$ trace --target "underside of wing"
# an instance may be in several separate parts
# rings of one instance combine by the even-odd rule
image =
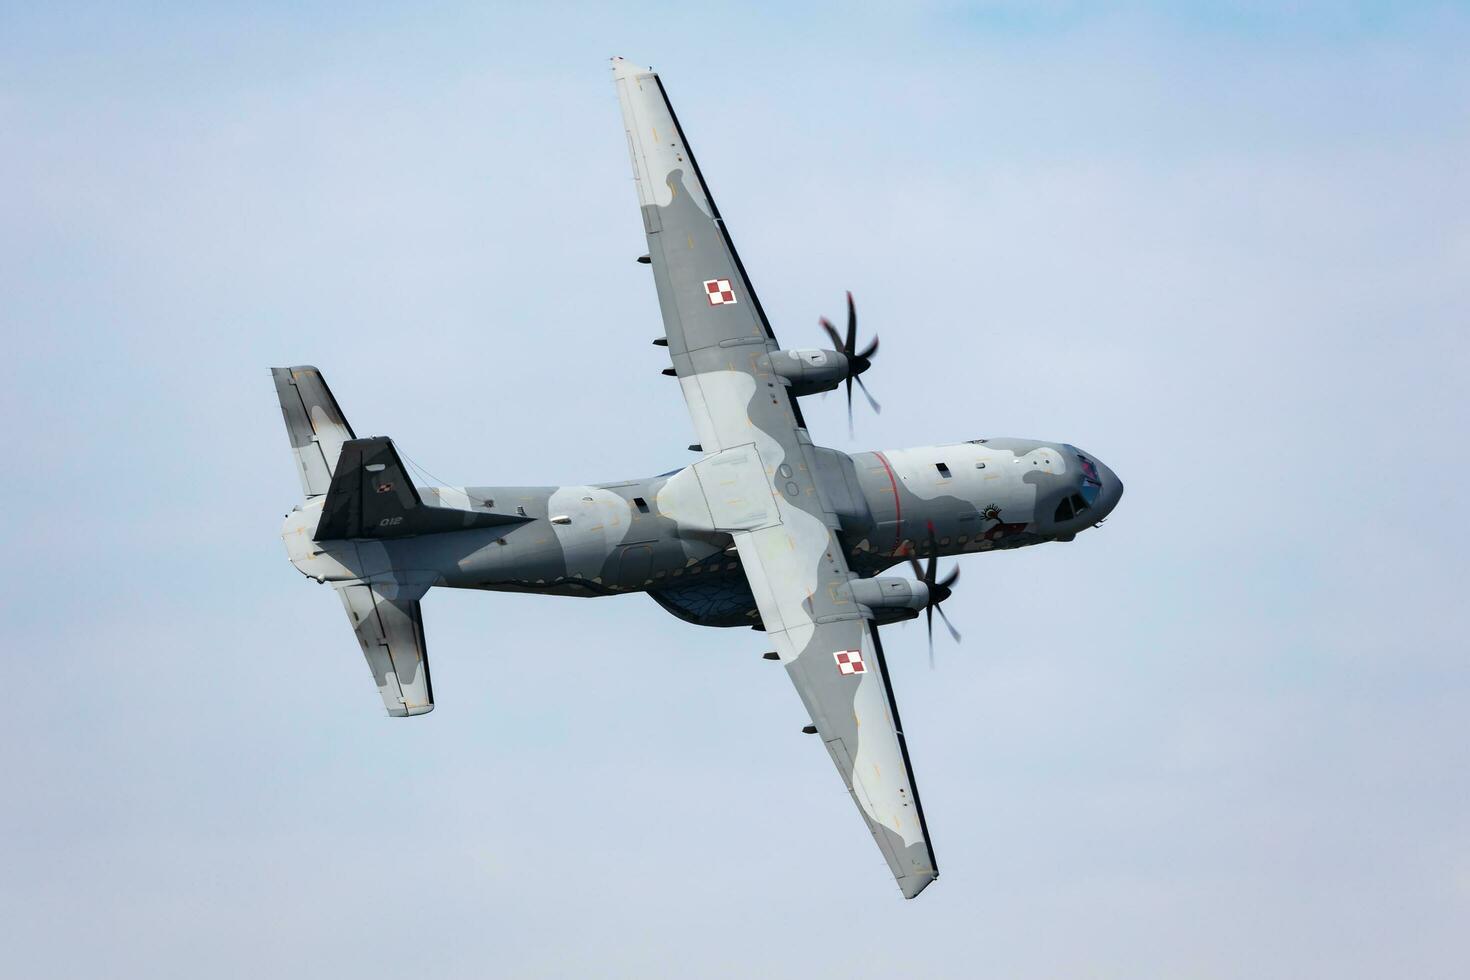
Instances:
[[[767,630],[813,723],[906,898],[916,897],[938,874],[898,712],[876,628],[857,612],[835,613],[810,621],[773,629],[768,617],[780,603],[774,599],[776,590],[790,593],[790,586],[777,585],[768,574],[774,566],[779,576],[782,528],[735,534],[743,563],[767,623]]]
[[[658,496],[661,512],[676,515],[681,526],[732,535],[762,622],[854,800],[907,898],[917,895],[937,874],[877,636],[851,593],[851,571],[836,535],[840,522],[814,480],[818,457],[794,397],[773,366],[774,336],[657,74],[614,58],[614,79],[623,113],[651,263],[671,358],[705,457],[669,480]]]
[[[744,433],[748,406],[753,420],[789,428],[803,426],[800,408],[771,370],[770,353],[779,349],[770,324],[657,75],[614,58],[614,79],[623,113],[648,248],[669,354],[702,446],[707,450],[725,448],[750,441]],[[726,413],[714,401],[738,402],[736,414]],[[752,400],[752,395],[764,388],[772,397]]]
[[[656,72],[638,69],[622,59],[613,59],[614,79],[623,113],[641,209],[666,322],[672,355],[737,339],[774,343],[774,334]]]

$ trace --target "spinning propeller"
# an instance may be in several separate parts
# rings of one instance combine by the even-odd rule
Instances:
[[[932,523],[928,532],[929,555],[927,566],[921,566],[918,560],[910,554],[909,562],[916,578],[923,582],[928,589],[929,599],[925,609],[928,633],[930,668],[934,668],[933,615],[936,609],[953,639],[958,643],[961,637],[939,605],[951,596],[953,586],[959,578],[961,572],[957,566],[941,580],[936,580],[937,570],[937,542]]]
[[[845,342],[839,335],[833,324],[824,317],[820,319],[820,324],[832,341],[834,348],[848,359],[849,373],[845,380],[850,435],[852,431],[852,394],[854,379],[875,412],[881,414],[881,406],[872,396],[859,376],[871,367],[871,360],[878,350],[879,341],[876,335],[862,351],[856,351],[856,313],[851,291],[846,294],[848,315]]]

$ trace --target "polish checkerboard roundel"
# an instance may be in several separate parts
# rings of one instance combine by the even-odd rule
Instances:
[[[730,279],[716,279],[703,282],[703,286],[710,305],[728,305],[737,303]]]
[[[867,672],[860,650],[834,651],[834,657],[840,674],[845,675],[861,674]]]

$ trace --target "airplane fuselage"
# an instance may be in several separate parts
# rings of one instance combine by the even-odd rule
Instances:
[[[642,480],[558,487],[420,487],[425,502],[468,512],[504,514],[526,519],[517,525],[383,539],[311,540],[321,513],[319,498],[288,514],[283,534],[292,562],[305,574],[320,581],[370,581],[379,575],[411,573],[426,584],[469,589],[579,596],[648,592],[670,612],[691,622],[714,626],[754,625],[760,621],[729,535],[685,526],[674,516],[670,489],[683,470]],[[912,555],[928,555],[931,532],[939,555],[958,555],[1069,539],[1104,518],[1121,494],[1121,484],[1103,463],[1067,444],[998,438],[943,445],[850,454],[812,446],[804,464],[814,472],[814,487],[836,517],[850,567],[861,576],[872,576]]]

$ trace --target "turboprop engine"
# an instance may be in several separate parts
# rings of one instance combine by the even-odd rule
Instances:
[[[849,584],[854,600],[878,623],[891,623],[917,618],[920,612],[930,605],[931,592],[924,582],[902,577],[881,576],[872,578],[851,580]]]
[[[772,353],[770,357],[773,372],[788,382],[792,395],[802,396],[835,390],[853,373],[852,364],[846,355],[833,350],[811,348],[807,349],[785,350]]]
[[[880,344],[876,336],[860,351],[857,347],[857,329],[855,308],[851,292],[847,296],[847,323],[845,336],[839,334],[835,326],[825,318],[818,321],[837,349],[800,349],[775,352],[770,357],[772,370],[787,382],[793,395],[799,396],[830,391],[845,383],[850,431],[852,427],[852,390],[855,381],[874,411],[881,412],[881,405],[873,398],[860,376],[870,368]]]
[[[931,524],[925,550],[929,556],[927,563],[922,566],[911,552],[909,562],[914,574],[914,579],[881,576],[869,579],[855,579],[848,583],[854,598],[879,624],[915,619],[921,609],[926,615],[931,667],[933,663],[933,619],[936,609],[954,641],[960,640],[960,634],[949,621],[940,605],[953,594],[953,588],[960,575],[957,567],[940,579],[937,567],[938,542]]]

